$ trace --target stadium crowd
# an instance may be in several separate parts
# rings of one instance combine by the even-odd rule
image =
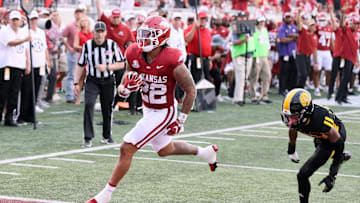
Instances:
[[[74,85],[81,90],[87,79],[85,74],[74,84],[74,76],[80,54],[85,42],[93,37],[93,29],[96,21],[104,22],[108,31],[106,37],[116,42],[120,53],[124,55],[126,48],[136,42],[137,34],[136,30],[141,27],[147,16],[158,15],[163,17],[171,23],[171,32],[168,46],[180,49],[185,59],[185,63],[192,75],[195,83],[204,78],[214,84],[217,103],[229,98],[236,107],[251,103],[255,105],[272,103],[268,96],[271,87],[278,88],[279,96],[284,96],[295,87],[313,89],[315,96],[326,95],[328,99],[334,99],[339,105],[349,102],[346,96],[360,90],[360,84],[354,84],[359,75],[359,15],[360,3],[356,1],[336,0],[332,1],[320,0],[254,0],[244,1],[206,0],[198,1],[198,15],[184,15],[183,9],[193,9],[197,0],[160,0],[155,2],[145,1],[122,1],[121,7],[112,9],[110,17],[105,15],[103,9],[104,1],[96,0],[94,5],[79,4],[74,10],[74,20],[65,26],[58,10],[45,8],[29,14],[31,35],[28,30],[23,12],[14,9],[0,8],[0,121],[4,120],[4,126],[15,126],[33,121],[32,89],[30,72],[34,71],[35,87],[35,111],[39,113],[56,102],[61,102],[62,98],[58,95],[58,89],[65,89],[65,103],[80,105],[80,97],[74,94]],[[131,93],[128,99],[130,115],[141,114],[141,96],[139,91]],[[254,19],[255,25],[253,30],[241,33],[235,32],[236,26],[230,26],[236,22],[243,22]],[[143,15],[123,14],[123,10],[152,4],[154,9]],[[116,85],[120,83],[124,69],[112,71]],[[177,86],[175,94],[176,100],[181,104],[184,92]],[[52,25],[50,29],[38,28],[44,20],[50,20]],[[114,108],[118,108],[117,103],[125,100],[117,95],[114,99]],[[32,45],[32,70],[30,68],[29,41]],[[90,9],[96,10],[97,17],[93,18],[86,12]],[[89,74],[89,68],[84,68],[83,72]],[[245,97],[249,97],[250,102],[245,102]],[[199,40],[202,46],[199,50]]]

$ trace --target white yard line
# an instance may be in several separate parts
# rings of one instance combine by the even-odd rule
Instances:
[[[279,136],[275,136],[259,135],[244,134],[234,133],[220,133],[223,135],[235,136],[244,137],[249,137],[260,138],[277,139],[282,139],[286,140],[290,139],[287,137]],[[313,141],[313,139],[309,138],[299,138],[298,136],[297,140],[304,141]],[[356,142],[347,142],[346,140],[345,144],[352,145],[360,145],[360,143]]]
[[[360,120],[360,117],[352,117],[346,116],[342,116],[341,119],[346,120],[346,119],[353,120]]]
[[[246,132],[253,132],[266,133],[275,134],[278,132],[272,131],[258,130],[246,129],[241,130],[239,131]]]
[[[29,167],[40,168],[55,169],[59,168],[55,166],[36,165],[32,164],[13,163],[9,165],[18,166]]]
[[[221,140],[230,141],[234,141],[237,139],[231,138],[220,137],[216,137],[210,136],[212,137],[202,136],[196,136],[196,138],[205,139]]]
[[[9,172],[0,171],[0,175],[17,175],[15,176],[20,175],[19,173]]]
[[[49,160],[58,160],[63,161],[74,162],[89,163],[95,163],[95,161],[85,160],[76,159],[62,158],[49,158]]]
[[[50,112],[50,114],[57,115],[62,114],[66,114],[75,113],[79,111],[72,110],[68,110],[66,111],[62,111],[54,112]]]
[[[22,201],[38,202],[41,203],[71,203],[69,202],[60,201],[50,200],[36,199],[30,198],[14,197],[8,196],[4,196],[0,195],[0,199],[10,200],[17,201],[15,200]]]
[[[347,123],[354,123],[355,124],[360,123],[360,121],[348,120],[342,120],[342,122]]]
[[[147,150],[142,149],[138,150],[139,152],[152,153],[156,153],[156,152],[152,150]]]
[[[9,159],[2,160],[0,161],[0,165],[5,164],[7,164],[17,162],[47,158],[60,156],[72,154],[88,152],[102,150],[116,147],[120,147],[120,144],[116,144],[112,145],[108,145],[89,148],[82,149],[78,149],[66,151],[53,153],[38,155],[25,157]],[[255,128],[259,128],[261,127],[274,125],[283,123],[280,121],[272,121],[274,122],[261,123],[236,127],[222,129],[216,130],[205,131],[196,133],[183,134],[181,135],[173,136],[173,139],[180,139],[188,137],[192,137],[196,136],[214,134],[227,132],[240,130],[244,129]],[[354,113],[360,113],[360,110],[351,110],[353,111],[348,111],[337,113],[337,115],[342,115]]]
[[[266,127],[261,127],[263,128],[277,130],[287,130],[290,128],[282,127],[278,127],[264,126]]]
[[[226,164],[220,164],[219,162],[218,166],[221,167],[240,168],[246,169],[261,170],[268,171],[283,172],[287,172],[298,173],[298,170],[287,169],[269,168],[262,167],[246,166],[242,165]],[[157,158],[139,157],[135,156],[133,157],[134,159],[145,160],[160,161],[169,162],[182,163],[191,164],[204,165],[208,165],[208,163],[204,162],[188,161],[180,160],[176,160],[161,158]],[[83,153],[84,155],[95,156],[109,157],[113,157],[117,158],[119,156],[117,155],[109,154],[89,153]],[[338,174],[338,176],[349,177],[356,178],[360,178],[360,176],[354,175]],[[328,173],[316,172],[315,173],[315,174],[322,175],[328,175]]]

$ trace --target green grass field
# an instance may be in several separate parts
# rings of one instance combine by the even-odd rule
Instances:
[[[251,202],[268,202],[283,203],[298,202],[296,173],[301,166],[314,151],[314,146],[310,137],[303,135],[298,136],[297,149],[301,160],[299,164],[292,163],[287,156],[287,130],[280,120],[281,98],[272,93],[273,105],[246,105],[242,107],[233,106],[230,101],[218,104],[216,112],[192,112],[185,125],[185,132],[174,138],[202,146],[217,144],[219,148],[218,157],[219,166],[215,172],[211,172],[205,161],[193,156],[172,156],[161,158],[148,147],[136,153],[130,171],[120,183],[117,190],[113,194],[112,202]],[[17,128],[0,127],[0,196],[54,200],[69,202],[83,202],[98,193],[109,179],[119,153],[118,145],[111,146],[100,144],[102,126],[95,126],[96,135],[93,148],[82,148],[82,120],[83,105],[77,106],[61,103],[50,107],[36,117],[41,123],[35,131],[30,125]],[[316,184],[328,173],[329,162],[311,177],[312,190],[310,195],[312,202],[330,203],[337,202],[341,203],[360,202],[360,108],[334,107],[336,113],[345,112],[340,117],[344,120],[348,136],[345,150],[352,152],[353,158],[344,164],[340,170],[334,189],[329,193],[322,193],[322,188]],[[130,125],[113,125],[113,137],[119,144],[126,132],[133,127],[140,116],[129,116],[127,110],[114,113],[114,119],[128,121]],[[101,121],[101,114],[98,110],[95,115],[95,122]],[[82,160],[85,162],[64,161],[63,158]]]

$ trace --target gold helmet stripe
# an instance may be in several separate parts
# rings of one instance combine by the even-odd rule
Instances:
[[[283,107],[283,111],[284,110],[290,111],[290,104],[293,97],[297,92],[299,92],[300,89],[295,89],[291,91],[290,91],[287,95],[284,101]]]

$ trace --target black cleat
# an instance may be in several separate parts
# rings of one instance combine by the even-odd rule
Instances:
[[[350,160],[352,156],[350,152],[343,152],[344,160],[345,161],[346,161]]]

